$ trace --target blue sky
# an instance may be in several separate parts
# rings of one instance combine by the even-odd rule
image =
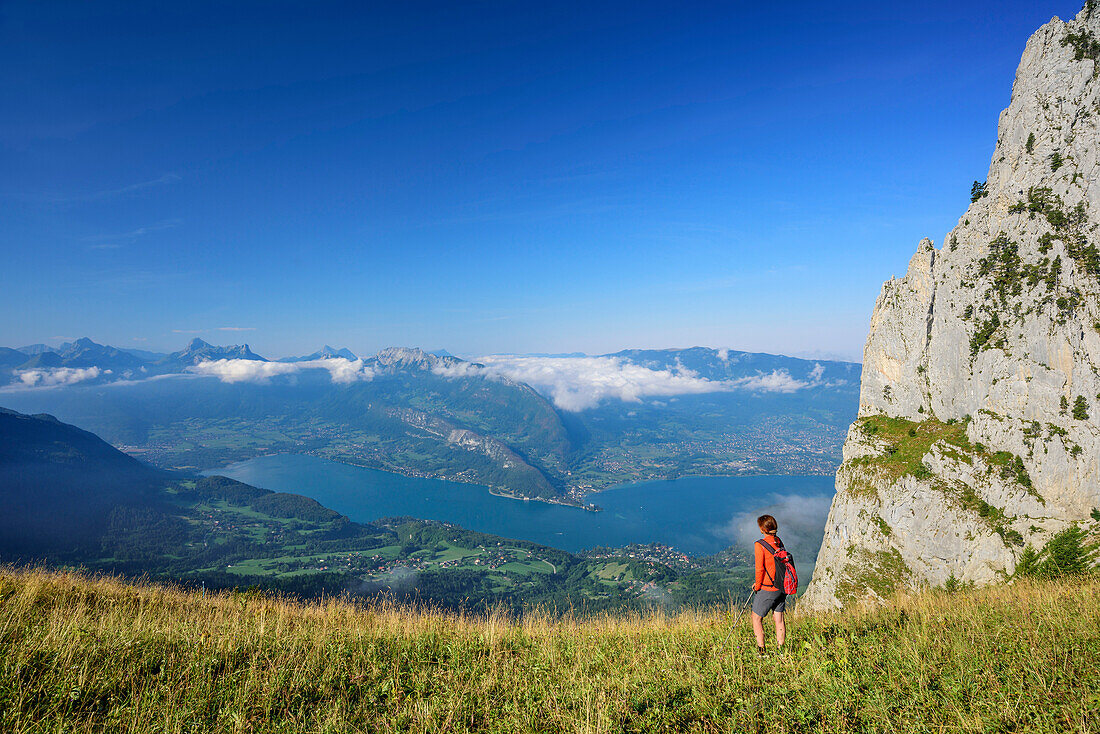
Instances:
[[[939,241],[967,207],[971,180],[984,178],[1020,53],[1030,33],[1052,16],[1072,17],[1080,2],[685,4],[659,3],[113,3],[7,2],[0,6],[0,174],[0,344],[13,345],[83,336],[124,347],[175,350],[195,335],[216,343],[248,343],[267,356],[309,352],[326,341],[368,354],[389,344],[444,348],[456,353],[587,351],[702,345],[793,354],[859,355],[880,282],[903,271],[921,236]]]

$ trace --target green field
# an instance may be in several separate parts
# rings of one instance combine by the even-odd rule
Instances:
[[[731,628],[731,609],[666,615],[655,613],[600,616],[586,619],[530,614],[519,621],[500,613],[481,615],[416,612],[385,602],[361,605],[335,599],[306,604],[250,593],[207,594],[55,572],[2,570],[0,579],[0,731],[15,734],[35,732],[623,732],[975,732],[1097,732],[1100,719],[1100,582],[1095,575],[1053,582],[1033,581],[951,594],[941,591],[893,598],[886,606],[824,616],[790,615],[789,641],[781,655],[758,659],[745,620]]]

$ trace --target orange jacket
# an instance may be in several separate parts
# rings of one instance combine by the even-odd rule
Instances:
[[[754,590],[776,591],[780,590],[775,585],[775,559],[758,543],[754,543],[755,563],[755,577]],[[778,550],[781,546],[781,541],[774,535],[767,535],[762,539],[769,544],[773,549]]]

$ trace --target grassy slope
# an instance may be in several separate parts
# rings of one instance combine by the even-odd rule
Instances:
[[[520,623],[501,617],[467,617],[406,612],[388,606],[358,607],[339,601],[306,605],[245,595],[223,594],[203,599],[191,593],[60,573],[0,571],[0,731],[333,731],[765,731],[771,734],[802,731],[1097,731],[1100,706],[1100,578],[1057,584],[1026,582],[947,597],[943,592],[897,599],[887,608],[830,617],[794,617],[788,654],[760,661],[752,651],[745,620],[724,645],[729,620],[722,613],[623,617],[554,622],[533,615]]]

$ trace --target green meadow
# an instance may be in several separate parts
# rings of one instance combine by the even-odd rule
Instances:
[[[885,606],[821,615],[791,613],[787,649],[759,659],[746,622],[727,607],[668,615],[657,612],[578,617],[531,613],[519,618],[502,612],[477,615],[406,608],[382,600],[361,605],[343,597],[308,603],[251,592],[208,594],[64,572],[1,570],[0,577],[0,731],[18,734],[33,732],[833,732],[1097,732],[1100,728],[1100,584],[1095,575],[1055,581],[1030,580],[978,590],[932,591],[895,597]]]

